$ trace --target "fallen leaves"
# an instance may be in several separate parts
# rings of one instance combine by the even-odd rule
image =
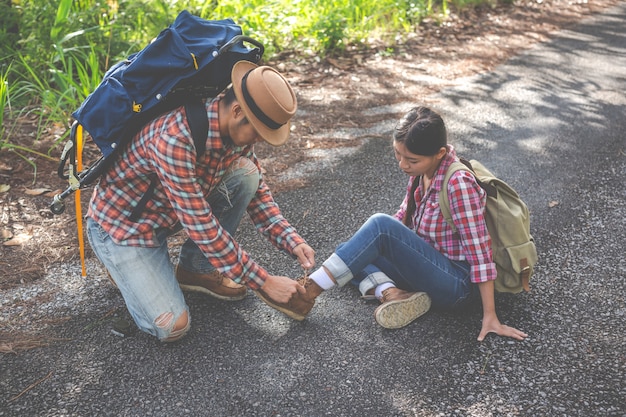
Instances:
[[[46,187],[41,187],[43,188],[24,189],[24,194],[31,196],[41,196],[43,195],[50,198],[62,190],[52,190]],[[0,184],[0,193],[8,192],[12,187],[8,184]]]
[[[35,189],[27,189],[24,191],[26,195],[35,196],[39,196],[50,192],[51,190],[48,188],[37,188]]]
[[[50,342],[38,338],[35,339],[28,339],[14,341],[0,342],[0,353],[7,354],[11,353],[15,354],[19,351],[29,350],[42,347],[48,346]]]
[[[9,240],[3,242],[3,246],[18,246],[23,244],[30,240],[32,237],[30,234],[26,233],[21,233],[17,235],[16,235]]]

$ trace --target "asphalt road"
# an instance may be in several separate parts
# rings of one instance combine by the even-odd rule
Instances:
[[[116,290],[109,287],[96,265],[90,265],[90,280],[81,279],[78,264],[58,268],[35,287],[6,292],[0,298],[4,323],[15,317],[36,322],[59,339],[47,347],[0,356],[0,416],[564,416],[626,416],[626,184],[626,2],[497,67],[494,71],[428,98],[429,103],[444,114],[453,142],[462,154],[479,159],[517,189],[532,210],[532,231],[541,255],[530,295],[497,295],[500,319],[531,334],[524,343],[490,336],[482,343],[477,342],[481,316],[479,304],[462,313],[431,312],[404,329],[389,331],[377,326],[372,315],[375,305],[359,299],[356,289],[347,287],[323,294],[310,316],[300,324],[269,308],[251,294],[239,303],[226,303],[194,295],[188,297],[193,323],[190,335],[178,344],[168,346],[137,332],[124,339],[110,332],[113,317],[129,317]],[[278,195],[279,204],[323,260],[372,213],[394,211],[401,200],[406,179],[396,167],[388,140],[377,139],[314,174],[310,187]],[[254,257],[271,271],[296,277],[300,272],[291,259],[276,252],[246,225],[239,236]]]

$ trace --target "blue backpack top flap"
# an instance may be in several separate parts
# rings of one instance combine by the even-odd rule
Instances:
[[[218,55],[219,49],[235,36],[242,34],[241,28],[230,19],[210,21],[192,15],[184,10],[178,16],[173,24],[161,32],[155,40],[139,52],[112,67],[105,75],[101,83],[72,115],[91,136],[104,155],[108,156],[123,137],[126,129],[133,119],[162,103],[172,89],[178,84],[194,76],[210,64]]]

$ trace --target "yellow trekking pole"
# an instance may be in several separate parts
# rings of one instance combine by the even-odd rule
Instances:
[[[82,278],[86,277],[85,253],[83,225],[81,201],[81,191],[79,187],[75,192],[75,207],[78,235],[81,265]],[[82,125],[78,124],[76,131],[76,172],[81,172],[83,168],[82,165],[83,139],[83,130]]]

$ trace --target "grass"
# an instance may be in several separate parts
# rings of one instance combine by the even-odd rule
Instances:
[[[48,132],[51,125],[68,125],[71,114],[99,83],[105,71],[114,63],[139,50],[169,24],[183,8],[204,18],[219,19],[235,16],[244,33],[265,44],[265,58],[269,59],[284,51],[292,51],[305,56],[339,55],[349,47],[366,49],[375,44],[387,51],[393,50],[394,43],[411,33],[424,18],[436,16],[439,22],[448,12],[448,0],[377,0],[251,0],[189,1],[182,3],[175,0],[109,0],[104,4],[90,0],[21,0],[19,19],[20,39],[16,44],[0,45],[0,57],[4,57],[0,66],[0,119],[3,123],[0,133],[0,150],[16,148],[11,142],[14,126],[5,127],[6,115],[15,115],[17,108],[37,117],[36,141]],[[495,0],[454,0],[454,7],[460,7],[480,1],[492,2]],[[18,7],[16,2],[1,7]]]
[[[4,121],[4,117],[5,113],[10,111],[10,104],[9,100],[10,96],[9,91],[9,87],[8,74],[10,70],[10,65],[8,70],[4,72],[0,73],[0,149],[2,143],[5,139],[5,133],[6,129]]]

